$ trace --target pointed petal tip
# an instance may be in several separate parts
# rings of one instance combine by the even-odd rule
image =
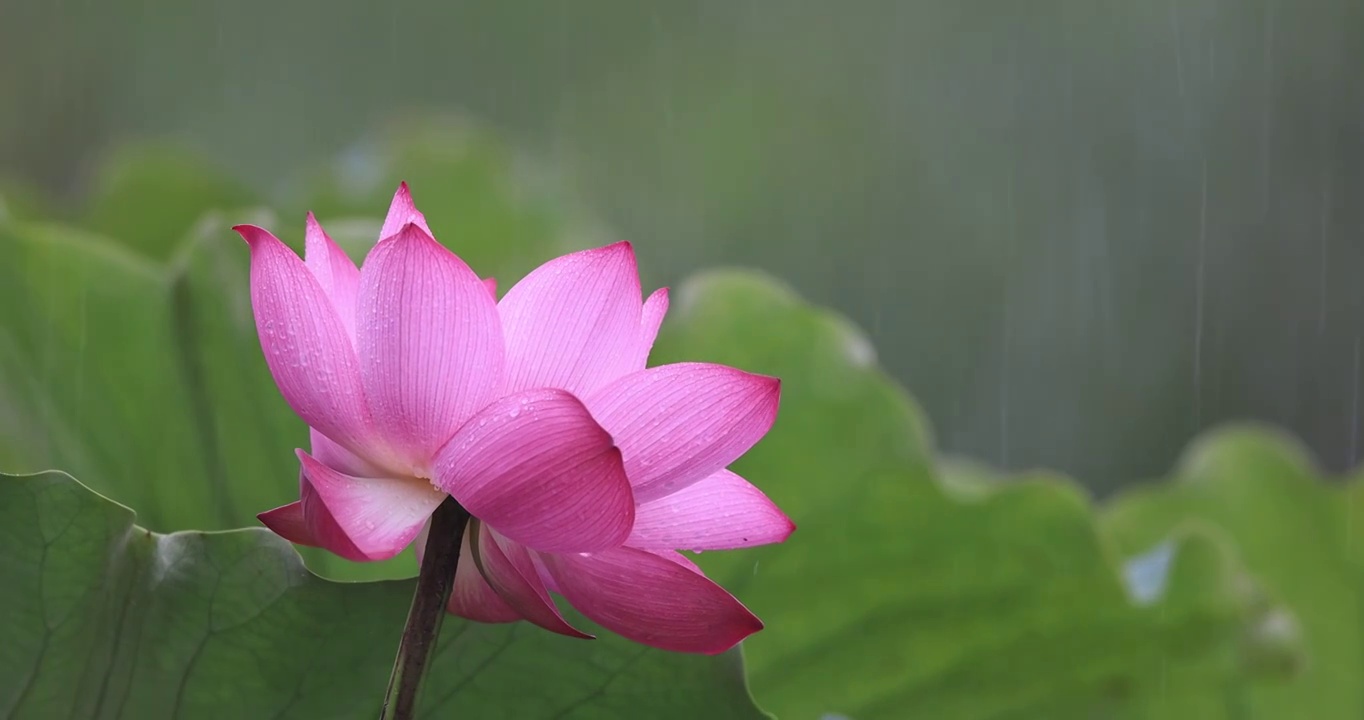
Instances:
[[[597,249],[597,251],[604,255],[625,258],[632,265],[637,265],[636,257],[632,241],[622,240]]]
[[[257,514],[257,518],[268,530],[292,543],[313,546],[317,544],[308,528],[301,503],[297,501]]]
[[[738,626],[733,628],[727,635],[717,638],[718,642],[713,646],[699,650],[699,654],[708,655],[717,655],[725,653],[737,646],[749,637],[765,629],[763,621],[740,603],[745,615],[739,622]]]
[[[634,254],[633,245],[630,241],[622,240],[607,245],[585,249],[569,253],[556,259],[561,260],[565,258],[593,258],[599,260],[604,258],[627,257],[634,261]]]
[[[440,247],[441,251],[451,252],[437,242],[423,223],[414,219],[401,222],[400,226],[392,232],[381,235],[376,247],[399,244],[416,243],[430,243]]]
[[[408,220],[403,223],[394,234],[384,239],[384,241],[420,242],[440,245],[429,232],[425,223],[414,220]],[[442,250],[446,250],[444,246],[440,246]]]
[[[594,634],[590,634],[582,631],[575,627],[565,622],[563,629],[557,628],[548,628],[538,625],[537,626],[554,633],[562,636],[582,640],[596,640],[597,638]]]
[[[737,646],[749,637],[765,629],[764,623],[755,615],[750,612],[749,617],[749,624],[741,633],[733,643],[725,647],[720,647],[704,654],[714,655],[726,652]]]
[[[712,655],[727,651],[749,636],[763,629],[763,622],[724,588],[675,560],[652,552],[625,547],[590,555],[541,555],[561,594],[583,614],[607,629],[635,642],[668,651]]]
[[[580,640],[597,640],[596,635],[584,632],[565,621],[562,629],[558,628],[544,628],[544,626],[538,626],[556,634]]]
[[[231,227],[234,232],[238,233],[247,244],[253,248],[260,242],[275,239],[273,235],[267,230],[261,227],[251,224],[239,224]]]
[[[779,406],[782,387],[782,381],[779,377],[750,373],[749,375],[754,379],[759,388],[760,402],[770,403],[770,415],[774,421]]]

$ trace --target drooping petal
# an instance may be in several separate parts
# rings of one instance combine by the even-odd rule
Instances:
[[[540,266],[511,288],[497,305],[504,329],[507,350],[506,391],[511,392],[537,387],[558,387],[583,396],[630,370],[640,342],[641,307],[639,278],[633,251],[628,243],[622,243],[566,255]]]
[[[553,632],[569,636],[589,639],[593,637],[574,628],[562,617],[541,580],[528,552],[523,546],[500,536],[483,523],[478,523],[480,530],[476,537],[473,555],[483,577],[509,607],[531,622]]]
[[[648,357],[669,307],[669,293],[668,288],[659,288],[646,299],[642,309],[641,326],[641,337],[637,352],[628,370],[632,372],[642,369],[646,366]]]
[[[277,533],[297,544],[323,548],[341,557],[358,562],[369,561],[368,556],[357,548],[337,522],[301,468],[299,474],[299,501],[290,505],[296,506],[306,529],[303,538],[294,538],[275,528],[272,522],[293,521],[291,515],[268,520],[262,515],[258,517]],[[359,477],[381,477],[383,472],[363,459],[330,440],[316,430],[310,428],[311,454],[316,460],[344,474]]]
[[[450,598],[447,604],[447,611],[454,615],[478,622],[491,623],[507,623],[523,619],[519,613],[506,604],[488,584],[477,567],[471,551],[470,527],[466,527],[461,543],[460,555]],[[424,527],[415,542],[416,552],[419,566],[422,561],[428,528]]]
[[[406,182],[401,182],[395,194],[379,235],[379,241],[389,238],[399,232],[405,225],[410,223],[416,225],[429,235],[433,235],[425,220],[424,216],[415,206]]]
[[[595,554],[541,554],[542,561],[556,580],[561,592],[577,609],[602,626],[629,639],[665,650],[712,654],[722,652],[763,627],[762,622],[728,592],[710,580],[678,563],[644,550],[622,547]]]
[[[342,531],[369,560],[380,560],[396,556],[412,542],[430,515],[445,498],[445,494],[424,481],[411,478],[360,478],[343,474],[327,466],[300,450],[298,454],[305,475]]]
[[[639,371],[619,379],[586,400],[595,418],[612,434],[622,451],[637,502],[646,503],[681,490],[731,464],[767,433],[776,418],[781,383],[775,378],[747,373],[727,366],[702,363],[678,363]]]
[[[257,514],[258,519],[271,531],[292,543],[308,546],[317,547],[317,543],[308,527],[300,500]]]
[[[635,525],[626,545],[647,549],[725,550],[783,542],[796,526],[763,492],[730,470],[721,470],[676,492],[637,507]]]
[[[258,519],[274,533],[295,544],[325,549],[348,560],[363,562],[369,560],[365,553],[361,552],[338,525],[304,474],[300,470],[300,500],[257,515]]]
[[[429,461],[456,429],[497,394],[501,381],[503,346],[496,306],[481,282],[466,264],[416,225],[408,224],[395,235],[380,242],[371,252],[361,268],[357,338],[361,376],[376,426],[384,429],[385,439],[410,465],[409,474],[423,476],[429,473]]]
[[[362,455],[375,450],[373,425],[361,381],[358,360],[345,326],[317,279],[289,248],[263,228],[243,224],[234,228],[251,248],[251,284],[252,304],[261,345],[268,366],[287,404],[309,425],[350,450]]]
[[[497,280],[493,277],[483,278],[483,283],[489,294],[496,300],[497,296]]]
[[[560,389],[542,388],[511,395],[494,402],[466,423],[440,452],[435,463],[434,483],[457,499],[470,513],[508,538],[533,549],[554,552],[588,552],[616,546],[627,537],[634,519],[634,502],[618,449],[577,398]]]
[[[308,532],[313,542],[299,544],[307,544],[325,549],[334,554],[355,562],[367,562],[371,558],[356,546],[334,517],[304,472],[300,469],[300,499],[298,503],[301,508]]]
[[[305,240],[305,265],[312,273],[330,300],[353,342],[355,336],[356,300],[359,278],[359,271],[352,260],[325,232],[313,214],[308,212]]]

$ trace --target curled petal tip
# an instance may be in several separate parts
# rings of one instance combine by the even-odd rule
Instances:
[[[242,224],[231,227],[239,234],[251,249],[253,253],[265,247],[286,248],[285,244],[269,231],[261,227],[250,224]]]
[[[232,230],[240,235],[248,245],[253,245],[257,242],[273,236],[266,230],[258,226],[250,224],[240,224],[232,226]]]

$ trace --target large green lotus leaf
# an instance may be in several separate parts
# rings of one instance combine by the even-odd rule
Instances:
[[[0,613],[6,628],[0,651],[0,715],[17,720],[60,718],[306,718],[376,718],[413,582],[335,583],[311,575],[288,544],[262,529],[214,533],[182,532],[163,536],[133,525],[134,513],[91,492],[65,474],[53,472],[28,476],[0,476]],[[651,718],[756,720],[765,716],[754,705],[746,687],[738,650],[711,658],[651,650],[603,633],[596,642],[566,638],[525,625],[481,625],[449,618],[422,696],[420,717],[621,719]]]
[[[382,218],[400,181],[406,181],[437,238],[464,258],[480,275],[497,277],[503,289],[538,265],[568,249],[604,243],[601,232],[590,219],[563,200],[563,188],[553,186],[553,177],[517,156],[516,152],[491,134],[466,121],[453,117],[419,118],[396,119],[379,132],[355,145],[314,177],[307,177],[296,190],[293,206],[301,232],[302,213],[313,210],[326,226],[332,218],[367,217]]]
[[[1206,435],[1191,445],[1169,481],[1132,490],[1112,503],[1105,514],[1105,525],[1122,548],[1141,548],[1170,529],[1193,520],[1217,526],[1234,539],[1248,568],[1278,597],[1294,610],[1297,620],[1283,615],[1263,628],[1261,642],[1272,645],[1300,632],[1305,658],[1293,683],[1242,688],[1237,697],[1252,713],[1238,717],[1340,719],[1361,717],[1364,705],[1364,616],[1360,524],[1364,483],[1356,480],[1343,487],[1324,482],[1300,444],[1264,427],[1232,427]]]
[[[172,255],[199,220],[211,210],[233,210],[258,204],[261,200],[243,185],[229,177],[202,156],[180,145],[165,143],[136,143],[119,147],[103,159],[96,171],[84,220],[90,228],[156,260],[165,260]]]
[[[767,629],[744,644],[758,700],[785,719],[798,720],[834,713],[860,720],[918,718],[939,720],[1020,718],[1167,717],[1149,699],[1219,687],[1251,670],[1239,651],[1243,637],[1261,622],[1270,608],[1235,562],[1234,554],[1214,528],[1191,526],[1156,537],[1126,569],[1097,530],[1088,498],[1066,479],[1038,474],[1007,482],[985,482],[981,472],[965,472],[942,483],[931,459],[925,423],[908,397],[876,368],[873,350],[856,330],[830,313],[811,308],[776,284],[750,274],[727,272],[701,276],[679,290],[653,361],[710,360],[779,376],[783,381],[782,413],[770,435],[734,466],[784,508],[800,527],[784,545],[700,556],[699,561],[710,574],[735,592],[767,622]],[[1123,571],[1143,571],[1144,579],[1129,587]],[[1162,676],[1167,669],[1180,673],[1175,683]]]
[[[164,269],[116,243],[63,226],[0,224],[0,355],[0,470],[34,471],[58,467],[101,479],[98,489],[139,508],[155,528],[219,527],[231,519],[219,514],[218,493],[207,467],[175,331],[175,311]]]

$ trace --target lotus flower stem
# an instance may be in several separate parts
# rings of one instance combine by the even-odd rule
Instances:
[[[427,666],[435,648],[453,585],[460,554],[460,546],[471,515],[452,497],[447,497],[433,513],[414,595],[393,667],[380,716],[381,720],[409,720],[415,716],[417,698]]]

